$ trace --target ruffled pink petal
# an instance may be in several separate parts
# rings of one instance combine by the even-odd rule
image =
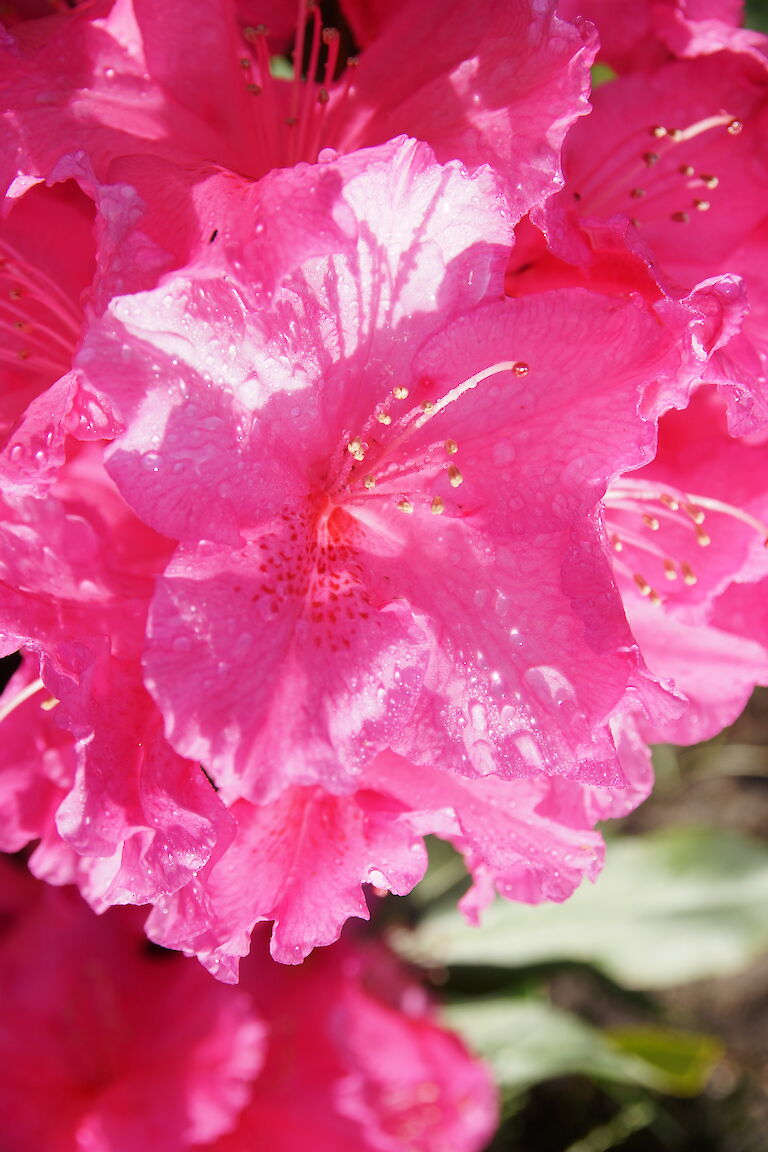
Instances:
[[[735,40],[743,15],[743,0],[559,0],[558,13],[568,21],[584,17],[596,24],[600,38],[600,59],[619,72],[650,71],[668,61],[673,56],[697,55],[720,49],[726,39]]]
[[[588,29],[578,30],[557,18],[552,2],[540,5],[524,0],[489,0],[474,8],[458,0],[426,3],[408,0],[363,55],[334,145],[345,149],[379,143],[401,132],[429,141],[441,162],[457,158],[471,167],[490,162],[501,178],[515,220],[553,192],[561,182],[559,153],[566,130],[586,111],[590,68],[597,46]]]
[[[313,948],[334,942],[350,915],[368,920],[368,910],[360,885],[373,879],[401,895],[411,890],[425,872],[426,854],[420,839],[410,829],[400,804],[369,790],[345,797],[327,796],[318,789],[289,789],[273,804],[255,806],[240,800],[229,809],[238,827],[235,842],[191,883],[169,899],[159,900],[147,923],[148,935],[159,943],[195,954],[221,981],[236,982],[239,958],[248,953],[253,925],[262,920],[275,920],[271,945],[272,956],[283,963],[298,964]]]
[[[531,903],[566,900],[586,876],[594,880],[603,862],[602,838],[592,830],[596,817],[590,809],[589,790],[575,783],[541,779],[505,781],[494,778],[475,780],[447,780],[439,770],[413,765],[391,754],[378,758],[366,773],[366,781],[397,799],[411,811],[410,820],[422,833],[433,833],[452,842],[463,855],[474,884],[459,904],[470,921],[477,924],[481,910],[498,894],[510,899]],[[593,791],[616,799],[625,793],[619,788],[601,788]]]
[[[165,7],[139,0],[101,1],[49,19],[18,24],[13,29],[15,41],[4,47],[0,101],[14,112],[5,140],[7,184],[17,172],[46,178],[62,155],[84,147],[99,178],[105,177],[109,161],[117,155],[149,152],[181,163],[205,156],[232,169],[247,170],[251,134],[246,91],[237,65],[239,37],[230,5],[190,5],[183,20]]]

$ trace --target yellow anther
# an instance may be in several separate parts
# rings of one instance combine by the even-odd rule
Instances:
[[[711,538],[707,532],[699,526],[697,524],[696,529],[697,544],[702,547],[708,547],[711,543]]]
[[[440,515],[444,512],[445,506],[444,501],[439,497],[434,497],[431,503],[431,512],[436,515]]]
[[[707,211],[710,209],[711,205],[708,200],[700,199],[696,199],[694,202],[695,208],[699,211]]]
[[[668,559],[664,559],[664,569],[666,580],[673,581],[677,579],[677,571],[674,562]]]
[[[652,587],[642,574],[637,573],[633,574],[633,579],[641,595],[645,597],[650,597],[654,591]]]
[[[681,563],[681,570],[685,584],[691,586],[697,584],[697,577],[691,566],[686,562]]]
[[[658,531],[660,527],[660,522],[656,517],[645,513],[642,517],[643,522],[651,531]]]
[[[684,511],[696,525],[700,525],[704,522],[705,514],[702,509],[691,503],[684,504]]]
[[[452,464],[448,469],[448,475],[451,486],[455,488],[459,487],[463,481],[463,477],[461,472],[457,466]]]
[[[433,402],[429,401],[426,401],[421,404],[421,410],[426,414],[431,414],[434,410],[435,406]]]
[[[369,474],[365,477],[363,482],[364,486],[367,490],[371,490],[375,487],[376,481],[374,476]]]
[[[709,174],[702,174],[701,179],[705,186],[709,189],[713,189],[717,187],[719,183],[719,179],[717,176]]]
[[[737,119],[732,119],[727,127],[728,134],[737,135],[741,133],[744,127],[742,122]]]
[[[387,425],[391,424],[391,417],[387,412],[380,411],[376,413],[376,420],[383,425]]]
[[[348,452],[352,455],[354,459],[361,461],[363,460],[367,446],[359,437],[355,437],[348,442],[347,447]]]
[[[452,455],[457,453],[458,449],[458,443],[453,439],[447,439],[444,444],[444,448],[447,453]]]
[[[660,497],[660,501],[668,508],[672,511],[678,511],[680,506],[679,502],[676,498],[664,492]]]
[[[401,499],[397,504],[397,508],[402,512],[408,514],[412,514],[414,509],[412,504],[406,499]]]
[[[624,545],[622,539],[616,534],[611,535],[611,544],[613,548],[617,553],[623,551]]]
[[[680,166],[679,170],[681,174],[687,177],[692,177],[695,172],[694,166],[687,164],[685,164]]]
[[[392,391],[393,396],[397,399],[403,399],[407,398],[408,394],[408,390],[405,386],[398,385],[393,388]]]
[[[651,128],[651,135],[658,139],[665,138],[668,134],[667,129],[664,127],[659,125]]]

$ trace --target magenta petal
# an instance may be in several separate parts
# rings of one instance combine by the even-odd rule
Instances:
[[[221,980],[236,982],[238,959],[249,951],[251,929],[259,920],[275,920],[270,951],[282,963],[298,963],[316,946],[333,943],[349,916],[369,918],[361,884],[372,879],[403,895],[418,882],[426,866],[426,855],[420,840],[408,827],[401,805],[373,792],[362,791],[347,797],[329,797],[317,789],[289,789],[274,803],[257,807],[241,800],[230,809],[238,827],[236,839],[221,859],[204,869],[193,883],[170,899],[158,901],[146,928],[156,942],[195,954]]]
[[[0,1059],[3,1069],[0,1097],[4,1139],[11,1148],[63,1150],[77,1147],[114,1152],[140,1152],[153,1147],[175,1152],[215,1139],[234,1125],[263,1059],[264,1031],[245,994],[221,988],[196,967],[178,958],[149,955],[136,916],[116,909],[97,919],[72,890],[51,890],[40,884],[6,927],[0,946],[0,975],[6,996],[0,1031]],[[13,879],[14,866],[4,859],[1,864],[4,893]],[[45,1092],[46,1108],[40,1108],[40,1090]]]
[[[441,162],[458,158],[470,167],[490,163],[499,175],[516,220],[561,185],[560,148],[568,127],[587,110],[589,71],[597,45],[588,28],[579,31],[556,17],[553,3],[535,4],[527,0],[487,0],[476,8],[460,0],[408,0],[363,55],[340,135],[345,148],[381,142],[401,132],[428,140]]]

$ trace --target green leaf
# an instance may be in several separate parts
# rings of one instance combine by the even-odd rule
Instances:
[[[715,1067],[724,1055],[723,1046],[716,1038],[699,1033],[689,1033],[653,1027],[613,1029],[604,1033],[607,1038],[623,1052],[636,1056],[655,1068],[660,1076],[666,1083],[665,1091],[679,1096],[694,1096],[703,1091]]]
[[[471,1048],[491,1064],[498,1082],[509,1092],[520,1093],[540,1082],[565,1075],[582,1074],[598,1081],[627,1084],[672,1094],[691,1095],[701,1090],[722,1051],[716,1041],[704,1036],[665,1032],[660,1029],[605,1033],[541,999],[498,997],[448,1006],[444,1011],[450,1025],[462,1035]]]
[[[585,885],[562,905],[529,906],[498,900],[486,911],[481,929],[468,926],[455,908],[430,911],[412,934],[395,941],[407,954],[421,961],[443,965],[461,964],[512,967],[559,961],[577,961],[591,964],[625,987],[636,989],[659,988],[739,971],[768,946],[768,848],[757,842],[722,830],[676,827],[638,838],[624,837],[608,844],[605,870],[594,886]]]

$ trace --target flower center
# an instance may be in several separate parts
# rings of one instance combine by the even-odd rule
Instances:
[[[248,53],[240,61],[246,81],[246,88],[253,98],[253,113],[264,170],[292,166],[301,161],[315,162],[320,151],[333,143],[337,133],[342,109],[351,91],[357,59],[349,56],[340,77],[336,77],[340,56],[340,33],[335,27],[323,27],[319,6],[312,0],[299,0],[292,72],[286,60],[270,57],[268,41],[269,30],[264,24],[242,30]],[[326,56],[321,65],[323,48]]]
[[[409,515],[421,509],[439,515],[446,511],[450,490],[459,488],[465,479],[459,460],[459,442],[451,436],[435,436],[431,421],[460,398],[490,377],[508,371],[520,377],[528,373],[528,365],[517,361],[501,361],[473,375],[442,395],[436,395],[434,382],[428,377],[419,378],[414,389],[399,384],[376,406],[359,432],[345,438],[330,499],[342,504],[361,521],[376,507],[379,512],[387,505]]]
[[[32,373],[53,374],[56,379],[69,369],[80,332],[82,317],[80,309],[42,269],[31,264],[7,241],[0,237],[0,332],[3,338],[0,348],[0,360],[14,369]]]
[[[745,524],[760,536],[768,548],[768,526],[744,510],[710,497],[687,493],[667,485],[661,486],[652,481],[623,478],[611,486],[604,500],[609,538],[615,554],[614,567],[631,580],[640,594],[658,607],[664,602],[657,577],[666,582],[679,582],[692,587],[698,579],[687,541],[694,547],[709,547],[713,541],[713,531],[707,513],[718,513]],[[674,553],[664,549],[663,543],[674,545]]]
[[[686,224],[693,213],[709,211],[712,205],[711,193],[720,185],[718,175],[697,169],[696,162],[700,136],[723,130],[729,138],[739,135],[743,129],[742,122],[725,112],[703,118],[683,129],[659,125],[634,131],[617,144],[608,161],[603,157],[577,181],[578,190],[572,194],[582,212],[627,211],[635,227],[661,219]]]

